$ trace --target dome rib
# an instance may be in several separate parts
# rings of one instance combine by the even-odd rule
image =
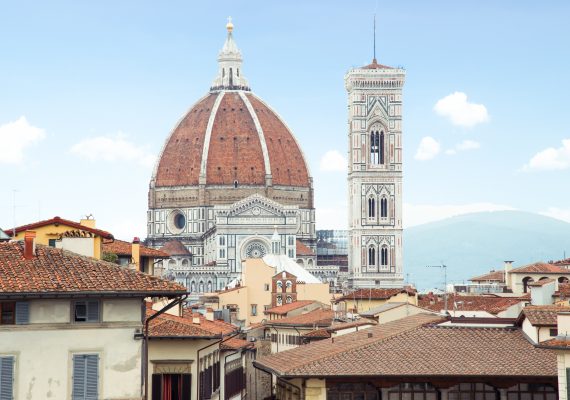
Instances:
[[[263,153],[265,169],[266,176],[271,175],[271,165],[268,151],[264,133],[256,113],[255,112],[251,103],[247,97],[244,92],[239,92],[240,97],[246,106],[252,118],[256,128],[260,142]]]
[[[202,155],[201,160],[200,177],[199,182],[204,185],[207,181],[207,169],[209,150],[211,139],[211,135],[217,113],[219,109],[219,106],[223,99],[225,92],[221,91],[217,96],[208,120],[208,124],[206,128],[205,136]]]

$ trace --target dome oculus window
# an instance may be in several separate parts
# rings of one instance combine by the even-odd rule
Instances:
[[[186,225],[186,218],[183,212],[179,210],[171,212],[168,219],[168,227],[170,231],[175,234],[181,233],[184,229]]]

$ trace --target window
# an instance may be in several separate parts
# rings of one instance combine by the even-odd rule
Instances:
[[[276,300],[277,306],[281,306],[282,304],[282,295],[281,297],[280,295],[276,297]]]
[[[13,399],[14,364],[14,356],[0,356],[0,399]]]
[[[388,202],[386,198],[382,198],[381,201],[381,218],[387,218],[388,214]]]
[[[382,166],[384,163],[384,133],[383,130],[380,134],[380,142],[378,151],[379,153],[379,162]]]
[[[327,388],[327,393],[326,398],[329,400],[380,400],[379,391],[374,386],[363,383],[337,383]]]
[[[487,385],[483,383],[461,383],[461,384],[454,386],[449,389],[448,400],[496,400],[497,396],[497,391],[491,386]]]
[[[48,242],[49,247],[56,247],[56,239],[49,239]]]
[[[292,296],[288,295],[286,297],[286,303],[288,304],[292,303]]]
[[[164,400],[168,399],[177,400],[191,400],[191,374],[152,374],[152,395],[151,400]]]
[[[368,252],[368,265],[372,266],[376,265],[376,259],[375,248],[373,247],[369,247]]]
[[[277,280],[276,285],[279,290],[282,290],[283,286],[283,285],[282,281],[278,281]]]
[[[269,284],[265,283],[267,284],[264,284],[264,289],[265,291],[269,291]]]
[[[372,131],[370,137],[370,163],[373,164],[379,164],[379,135],[377,131]]]
[[[387,247],[383,246],[381,250],[381,265],[383,266],[387,266],[388,264],[388,251]]]
[[[369,198],[368,201],[368,217],[370,218],[374,218],[375,216],[375,199],[373,198]]]
[[[2,325],[11,325],[15,324],[15,302],[2,302],[0,305],[1,316],[0,323]]]
[[[74,322],[100,322],[100,304],[98,300],[87,300],[85,301],[76,301],[73,308],[74,310]]]
[[[72,396],[72,400],[96,400],[99,398],[98,389],[98,382],[99,378],[98,373],[99,356],[96,354],[75,354],[73,357]]]
[[[251,304],[251,314],[252,316],[256,316],[257,314],[257,304]]]
[[[288,280],[286,282],[286,287],[287,289],[291,289],[292,287],[292,281]]]
[[[553,336],[554,337],[558,335],[558,330],[555,328],[551,328],[549,331],[550,336]]]
[[[431,385],[427,383],[403,383],[399,385],[391,388],[390,387],[388,394],[388,400],[437,400],[438,396],[438,392],[436,388]]]

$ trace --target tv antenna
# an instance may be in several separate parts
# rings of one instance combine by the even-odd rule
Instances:
[[[444,311],[447,316],[448,312],[448,308],[447,287],[447,267],[445,264],[441,263],[441,265],[435,265],[425,266],[428,268],[439,268],[443,270],[444,276],[444,307],[445,307]]]

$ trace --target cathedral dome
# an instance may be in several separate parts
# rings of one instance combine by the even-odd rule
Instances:
[[[299,145],[291,132],[277,114],[265,103],[237,81],[239,89],[235,90],[222,84],[214,87],[206,96],[201,99],[184,115],[167,140],[156,166],[153,177],[154,187],[174,187],[199,185],[260,186],[274,185],[278,186],[311,187],[308,168]]]

